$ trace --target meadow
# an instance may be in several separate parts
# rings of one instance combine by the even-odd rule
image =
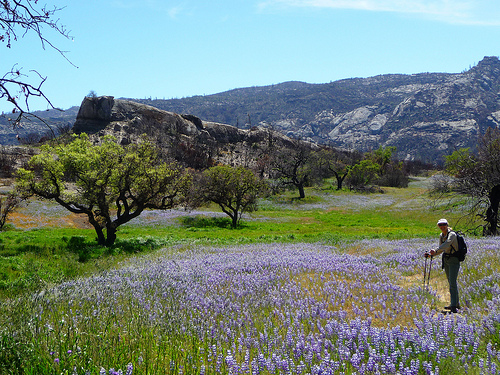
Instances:
[[[119,230],[119,242],[113,250],[92,247],[93,231],[50,202],[34,202],[14,215],[11,230],[0,234],[2,242],[1,273],[3,279],[0,312],[0,374],[460,374],[500,374],[500,238],[468,236],[469,254],[462,265],[459,280],[462,307],[459,314],[445,315],[439,311],[448,303],[447,283],[439,259],[433,260],[429,288],[423,287],[424,252],[437,245],[438,232],[435,222],[444,215],[452,223],[460,223],[456,205],[430,206],[423,180],[414,180],[408,189],[386,189],[386,193],[366,195],[328,189],[309,189],[306,200],[296,200],[292,192],[262,200],[259,211],[245,217],[241,228],[230,229],[226,219],[213,206],[197,212],[176,211],[149,212]]]

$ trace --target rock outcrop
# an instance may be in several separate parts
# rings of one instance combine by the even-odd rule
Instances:
[[[294,147],[294,141],[278,132],[262,127],[254,127],[250,129],[239,129],[229,125],[203,121],[195,116],[178,114],[128,100],[116,99],[110,96],[101,97],[86,97],[82,102],[73,130],[76,134],[84,132],[89,134],[97,144],[102,136],[112,135],[120,144],[125,145],[135,142],[144,134],[156,142],[158,146],[165,150],[178,149],[179,145],[198,149],[186,151],[204,153],[216,162],[232,165],[242,164],[249,166],[255,162],[257,154],[267,147],[271,138],[274,145],[281,147]]]
[[[115,136],[121,144],[126,144],[131,143],[134,139],[141,134],[169,134],[176,133],[191,136],[202,130],[202,122],[194,116],[183,116],[170,112],[160,110],[154,107],[125,100],[120,100],[110,96],[104,96],[100,97],[85,97],[80,107],[73,129],[74,133],[82,133],[97,134],[102,137],[107,134]]]

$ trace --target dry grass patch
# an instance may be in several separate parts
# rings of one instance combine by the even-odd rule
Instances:
[[[381,281],[374,278],[361,282],[353,275],[338,273],[324,273],[306,272],[293,276],[293,283],[297,285],[304,294],[300,297],[306,300],[312,299],[325,306],[327,311],[332,313],[341,312],[347,316],[361,316],[366,319],[370,319],[373,326],[378,327],[392,327],[397,326],[414,327],[414,309],[405,304],[401,304],[396,298],[394,290],[379,291],[376,286]],[[403,299],[408,300],[413,292],[410,287],[415,287],[415,283],[408,283],[408,288],[402,288],[396,293],[405,295]]]

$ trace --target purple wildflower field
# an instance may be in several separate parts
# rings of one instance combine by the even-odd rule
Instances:
[[[352,195],[348,194],[344,195],[335,195],[319,192],[315,192],[315,196],[320,198],[321,202],[309,203],[298,202],[292,203],[284,201],[274,202],[274,203],[270,200],[262,199],[259,204],[259,207],[283,210],[304,210],[327,209],[333,207],[349,207],[352,211],[367,209],[368,207],[377,209],[378,208],[390,206],[398,202],[399,200],[390,195],[379,194],[365,195]]]
[[[128,261],[115,270],[60,285],[35,299],[28,330],[43,362],[56,373],[63,373],[63,368],[78,374],[397,374],[500,374],[500,267],[498,254],[500,238],[469,239],[470,254],[462,265],[459,281],[462,308],[459,314],[445,315],[439,312],[448,301],[445,277],[438,260],[433,261],[429,291],[423,288],[423,252],[436,245],[436,239],[390,240],[366,240],[334,246],[319,244],[257,244],[234,247],[207,247],[167,249]]]
[[[84,215],[78,215],[72,214],[64,208],[56,203],[47,201],[32,200],[29,204],[25,204],[19,208],[16,212],[11,215],[10,222],[16,227],[22,229],[36,229],[60,227],[90,227],[87,220]],[[180,218],[195,217],[225,218],[229,217],[223,212],[208,210],[167,209],[169,210],[146,210],[138,217],[123,225],[123,227],[159,227],[169,225],[180,225]],[[242,219],[246,221],[257,220],[248,214],[243,214]],[[268,218],[260,217],[258,220],[269,220]]]
[[[33,200],[28,204],[22,205],[14,215],[12,222],[19,228],[32,228],[63,227],[74,226],[73,219],[79,215],[73,215],[63,207],[53,202],[47,201]],[[184,217],[209,216],[210,217],[227,217],[224,213],[220,212],[205,210],[194,210],[170,209],[168,210],[146,210],[138,217],[125,224],[125,226],[134,226],[138,227],[143,226],[174,225],[179,224],[179,218]],[[87,221],[83,215],[80,215],[81,221]],[[251,218],[246,215],[243,216],[247,220]]]

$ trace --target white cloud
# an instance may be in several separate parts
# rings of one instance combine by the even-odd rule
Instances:
[[[167,10],[169,11],[167,12],[170,18],[176,18],[177,15],[181,13],[182,9],[182,7],[180,6],[175,6],[177,7],[173,7]]]
[[[380,12],[389,12],[407,14],[411,14],[444,22],[456,24],[483,25],[500,26],[500,3],[496,0],[262,0],[258,6],[262,10],[271,7],[301,7],[333,9],[347,9]]]
[[[182,4],[174,5],[167,4],[160,0],[114,0],[113,4],[116,7],[126,9],[147,9],[153,12],[158,13],[166,13],[169,17],[173,19],[177,17],[181,14],[186,12],[186,8]]]

